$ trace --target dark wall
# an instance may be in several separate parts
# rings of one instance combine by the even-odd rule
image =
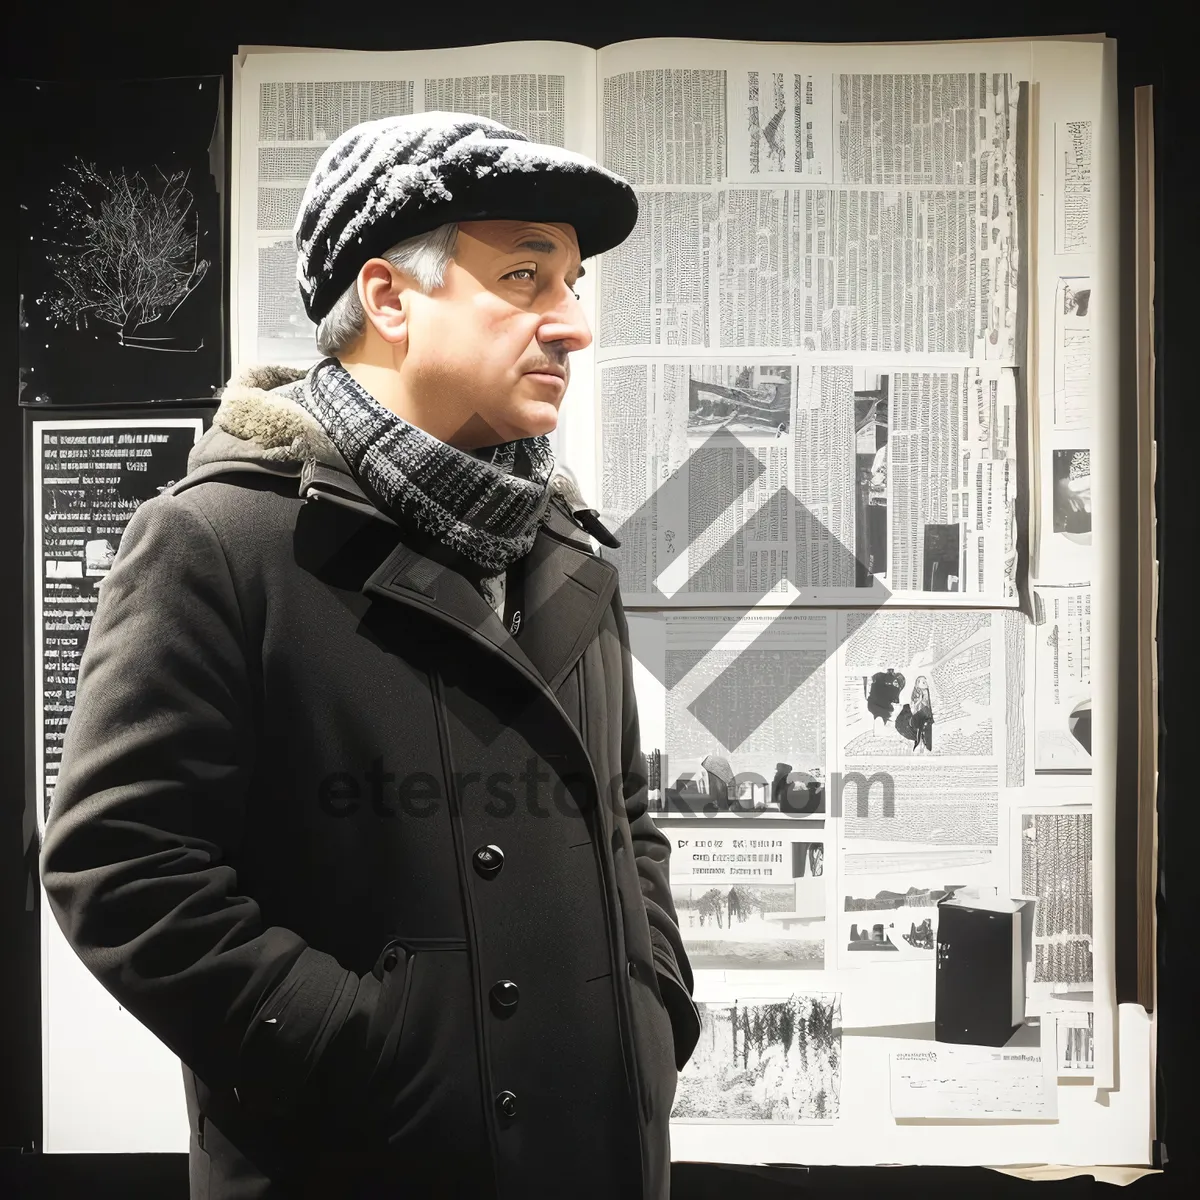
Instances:
[[[1122,112],[1128,117],[1134,85],[1156,86],[1160,180],[1157,346],[1160,402],[1159,527],[1162,559],[1162,727],[1174,735],[1162,749],[1162,876],[1174,889],[1160,897],[1160,938],[1165,956],[1160,982],[1161,1129],[1170,1154],[1167,1180],[1180,1184],[1196,1163],[1191,1130],[1196,1001],[1186,981],[1194,951],[1190,851],[1196,840],[1194,786],[1183,777],[1195,725],[1190,684],[1195,651],[1188,581],[1196,518],[1191,510],[1196,398],[1183,337],[1193,338],[1182,296],[1195,277],[1193,118],[1184,110],[1196,71],[1184,32],[1161,4],[1147,3],[1019,6],[927,3],[879,7],[838,3],[716,8],[642,5],[625,14],[612,5],[493,5],[480,15],[460,5],[215,2],[186,6],[131,2],[81,4],[26,1],[7,13],[5,77],[57,80],[227,73],[239,43],[391,50],[534,39],[565,40],[595,46],[633,38],[676,36],[755,41],[854,42],[1029,36],[1102,32],[1118,39]],[[3,298],[3,373],[13,382],[9,401],[0,410],[0,503],[10,547],[0,588],[0,738],[0,1064],[0,1195],[186,1197],[186,1163],[182,1156],[101,1156],[81,1162],[36,1160],[41,1140],[40,998],[37,975],[39,914],[30,904],[33,860],[26,856],[22,600],[21,414],[17,406],[17,289],[11,281]],[[941,1195],[1026,1193],[1032,1186],[1089,1196],[1100,1190],[1085,1179],[1066,1184],[1015,1185],[991,1172],[854,1170],[774,1173],[775,1181],[699,1167],[676,1169],[677,1192],[696,1197],[813,1194],[906,1195],[910,1189]],[[1127,804],[1120,818],[1120,881],[1132,880],[1133,811]],[[1124,948],[1118,963],[1118,992],[1131,1000],[1134,986],[1132,952]],[[1132,905],[1119,916],[1121,945],[1132,946]],[[7,230],[16,227],[16,208],[11,197]],[[10,121],[21,119],[9,98]]]

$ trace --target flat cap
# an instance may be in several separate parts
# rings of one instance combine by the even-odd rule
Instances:
[[[584,260],[622,243],[634,229],[639,207],[630,182],[580,154],[537,142],[492,119],[466,114],[435,111],[364,122],[346,131],[324,151],[305,190],[294,232],[297,253],[297,279],[308,317],[318,323],[355,278],[362,265],[399,242],[451,222],[504,219],[572,224]]]

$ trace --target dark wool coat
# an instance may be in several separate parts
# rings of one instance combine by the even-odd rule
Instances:
[[[259,1197],[669,1197],[669,1121],[678,1075],[699,1038],[698,1011],[668,883],[669,841],[649,817],[627,632],[614,565],[598,557],[560,499],[527,559],[526,624],[515,640],[468,580],[416,546],[368,502],[322,429],[288,393],[298,372],[268,371],[231,383],[182,480],[135,510],[103,586],[82,663],[40,861],[45,891],[69,942],[105,988],[182,1059],[191,1127],[191,1196],[219,1200]]]

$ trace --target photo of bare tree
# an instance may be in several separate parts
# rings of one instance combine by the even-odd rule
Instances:
[[[117,81],[20,81],[19,177],[19,396],[21,404],[43,406],[209,399],[224,381],[225,318],[222,255],[224,165],[221,78],[204,76]]]
[[[187,186],[188,171],[179,171],[148,180],[138,172],[98,172],[94,165],[78,159],[68,167],[71,178],[57,190],[56,209],[66,229],[63,241],[49,242],[44,256],[52,277],[45,293],[34,301],[45,305],[53,323],[78,330],[109,326],[122,346],[165,352],[194,353],[204,345],[182,345],[166,331],[174,314],[203,280],[210,264],[200,256],[194,196]]]

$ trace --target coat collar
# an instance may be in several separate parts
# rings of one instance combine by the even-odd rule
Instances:
[[[552,480],[553,502],[525,560],[525,601],[520,639],[511,635],[495,612],[464,576],[448,567],[438,545],[405,537],[369,575],[361,590],[373,598],[420,608],[505,660],[534,683],[556,691],[593,637],[617,590],[618,572],[612,563],[596,556],[590,541],[572,515],[573,481],[559,474]],[[306,501],[327,501],[396,526],[391,518],[377,509],[354,480],[345,461],[318,423],[295,397],[308,372],[286,367],[259,367],[237,374],[223,391],[212,425],[189,454],[187,476],[171,490],[177,491],[212,477],[240,471],[263,472],[296,479],[298,495]]]
[[[523,563],[525,574],[524,614],[519,639],[511,635],[497,615],[463,575],[442,565],[436,552],[423,553],[409,543],[400,541],[364,584],[363,593],[419,608],[452,625],[481,645],[501,655],[535,684],[544,684],[556,692],[593,637],[616,591],[617,569],[574,541],[551,533],[543,526]]]

